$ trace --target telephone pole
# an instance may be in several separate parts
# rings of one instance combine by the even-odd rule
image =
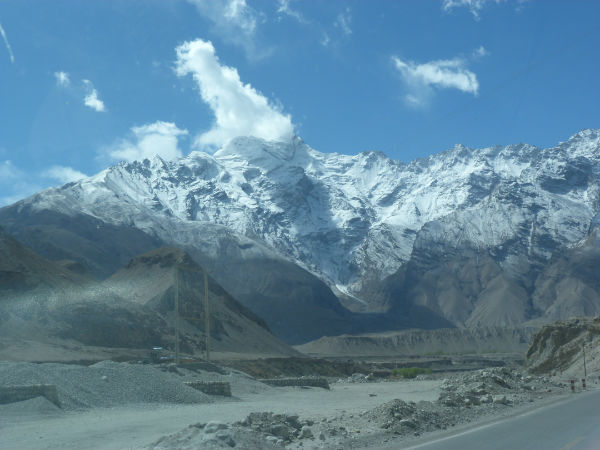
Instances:
[[[210,359],[210,321],[209,310],[208,287],[208,279],[206,271],[203,271],[204,275],[205,299],[205,331],[206,335],[205,336],[206,340],[205,345],[206,343],[206,360],[209,361]]]
[[[582,344],[583,359],[584,367],[584,378],[587,379],[587,372],[586,363],[585,348],[585,344]]]
[[[175,362],[178,366],[180,363],[180,355],[179,342],[180,338],[179,319],[179,267],[176,265],[175,272],[174,288],[175,294],[175,306],[174,304],[175,310]]]

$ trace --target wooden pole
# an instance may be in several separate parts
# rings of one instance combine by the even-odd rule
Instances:
[[[585,353],[585,344],[582,344],[583,357],[584,367],[584,378],[587,378],[586,358]]]
[[[205,298],[205,318],[206,348],[206,360],[209,361],[210,359],[210,318],[208,292],[208,279],[206,271],[204,271],[204,276]]]
[[[175,295],[175,306],[174,304],[175,312],[175,362],[178,366],[180,363],[180,356],[179,341],[180,337],[179,322],[179,268],[180,267],[176,266],[175,271],[174,289]]]

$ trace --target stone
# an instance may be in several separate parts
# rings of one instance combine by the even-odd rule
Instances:
[[[276,436],[285,440],[290,440],[293,434],[292,428],[282,423],[278,423],[273,425],[269,428],[270,435],[271,434],[275,436]]]
[[[235,447],[236,443],[229,432],[224,430],[219,430],[215,435],[217,439],[218,439],[230,447]]]
[[[312,438],[310,439],[314,438],[314,436],[310,427],[306,426],[303,426],[300,432],[299,437],[299,438],[303,439]]]
[[[399,425],[402,426],[406,426],[410,428],[416,428],[416,423],[410,419],[403,419],[399,421]]]
[[[508,401],[505,395],[495,395],[492,400],[494,404],[508,404]]]
[[[488,395],[481,396],[479,400],[480,400],[480,403],[491,403],[493,402],[493,398],[492,395]]]
[[[228,425],[224,423],[216,421],[211,421],[206,424],[204,428],[204,432],[207,434],[215,433],[220,430],[227,429]]]

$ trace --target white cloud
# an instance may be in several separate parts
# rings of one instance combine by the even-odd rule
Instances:
[[[488,50],[482,45],[481,45],[473,51],[472,56],[476,59],[481,58],[490,54]]]
[[[42,188],[32,181],[31,180],[27,173],[17,167],[9,160],[0,161],[0,207],[11,204],[28,196],[40,190]]]
[[[94,87],[91,81],[83,79],[83,83],[86,90],[86,94],[84,98],[84,104],[94,110],[98,112],[105,112],[106,110],[104,103],[99,97],[98,92]]]
[[[180,76],[191,74],[198,85],[201,97],[212,110],[215,116],[215,122],[210,130],[196,137],[195,145],[201,148],[221,146],[236,136],[253,136],[269,140],[289,139],[294,131],[290,115],[283,114],[281,109],[269,102],[269,100],[249,84],[243,84],[236,68],[221,65],[211,41],[198,40],[187,42],[177,47],[176,73]]]
[[[468,9],[472,14],[476,20],[479,20],[480,16],[479,14],[486,4],[493,3],[498,4],[506,0],[443,0],[442,6],[445,11],[450,11],[455,8],[463,7]]]
[[[158,155],[166,159],[171,160],[181,156],[182,154],[178,146],[178,140],[180,136],[184,136],[188,134],[187,130],[178,128],[174,123],[159,121],[153,123],[131,128],[133,139],[124,139],[120,141],[112,148],[108,150],[110,157],[115,160],[121,160],[132,161],[152,158],[154,155]]]
[[[15,61],[14,55],[11,47],[8,41],[6,33],[4,29],[0,23],[0,34],[2,37],[5,43],[11,62],[12,63],[16,62]]]
[[[279,0],[279,5],[277,11],[278,14],[282,15],[286,15],[296,20],[300,23],[307,23],[306,19],[303,17],[301,13],[295,10],[290,7],[291,0]]]
[[[55,72],[54,75],[56,79],[58,85],[61,86],[66,87],[70,85],[70,79],[69,74],[63,71],[58,71],[60,72]]]
[[[449,60],[443,60],[433,61],[422,64],[417,64],[411,61],[405,62],[396,57],[392,57],[393,63],[402,76],[408,88],[408,93],[405,98],[408,103],[414,106],[421,106],[427,103],[429,99],[433,94],[433,87],[440,88],[454,88],[466,93],[477,95],[479,87],[479,85],[476,75],[472,72],[466,69],[464,60],[457,58]]]
[[[28,170],[24,170],[16,166],[9,160],[0,161],[0,207],[14,203],[35,193],[53,184],[48,182],[48,179],[52,179],[57,180],[63,184],[78,179],[86,177],[86,175],[69,167],[59,166],[53,166],[44,171],[40,172]]]
[[[85,174],[70,167],[64,166],[55,165],[44,171],[42,175],[45,177],[54,179],[62,183],[67,183],[79,180],[88,176]]]
[[[346,8],[346,10],[338,15],[334,23],[334,26],[340,29],[344,35],[349,36],[352,32],[351,25],[352,21],[351,10],[350,8]]]
[[[269,52],[264,49],[258,49],[255,43],[255,36],[258,24],[263,20],[263,15],[248,5],[245,0],[187,0],[191,3],[195,5],[200,14],[207,18],[213,23],[215,32],[223,39],[235,45],[243,47],[249,57],[261,57]]]

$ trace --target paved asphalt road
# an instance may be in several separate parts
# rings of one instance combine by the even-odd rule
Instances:
[[[496,449],[500,450],[515,449],[569,450],[583,449],[600,450],[600,391],[590,391],[582,393],[574,394],[574,398],[518,416],[460,433],[454,436],[449,437],[422,444],[411,448],[421,450],[469,450]]]

